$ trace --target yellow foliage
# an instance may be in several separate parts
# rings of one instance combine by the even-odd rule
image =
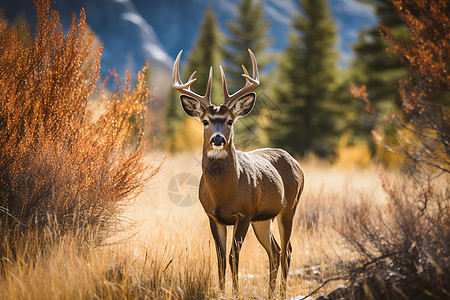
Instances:
[[[336,158],[334,163],[337,167],[342,168],[347,168],[358,167],[363,168],[368,167],[371,161],[371,155],[370,151],[368,147],[365,143],[356,143],[353,145],[348,145],[348,134],[344,134],[340,137],[338,145],[335,150]]]
[[[372,135],[375,141],[376,149],[376,159],[387,167],[392,168],[397,167],[404,162],[404,158],[398,154],[401,153],[399,146],[398,138],[404,138],[409,139],[413,137],[409,131],[404,129],[397,129],[397,136],[395,137],[391,135],[385,135],[379,128],[375,128],[372,132]]]
[[[175,135],[173,143],[175,151],[188,150],[196,150],[202,148],[203,138],[203,126],[201,122],[194,118],[186,117],[178,126],[177,134]]]
[[[399,155],[394,152],[388,150],[383,146],[377,143],[376,146],[376,154],[377,160],[378,160],[383,163],[386,167],[390,168],[394,168],[400,165],[400,164],[404,162],[405,158]]]

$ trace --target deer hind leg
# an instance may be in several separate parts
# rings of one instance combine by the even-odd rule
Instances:
[[[269,298],[273,298],[276,286],[276,281],[280,260],[280,248],[272,234],[270,227],[271,223],[271,219],[266,221],[251,223],[256,236],[261,245],[263,246],[267,253],[269,258],[269,267],[270,271],[269,275],[269,290],[268,292]]]
[[[211,231],[215,242],[218,265],[219,285],[222,292],[224,291],[225,287],[225,282],[226,260],[226,247],[227,229],[225,225],[219,223],[211,217],[209,217]]]
[[[293,218],[292,214],[288,213],[282,213],[277,216],[277,220],[280,234],[281,242],[281,266],[282,272],[281,277],[280,298],[284,299],[286,296],[286,286],[288,273],[291,259],[292,247],[290,242],[290,238],[292,229],[292,224]]]
[[[250,224],[250,219],[246,217],[242,216],[238,220],[234,226],[234,235],[231,248],[229,261],[231,269],[232,274],[233,286],[233,291],[236,296],[239,290],[238,279],[239,254],[244,240]]]

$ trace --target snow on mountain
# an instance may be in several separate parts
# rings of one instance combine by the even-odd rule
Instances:
[[[55,6],[60,12],[63,25],[68,29],[71,12],[79,12],[82,6],[86,8],[87,23],[104,45],[104,50],[102,60],[102,75],[108,75],[108,70],[116,68],[120,75],[126,69],[131,69],[133,74],[144,64],[146,60],[150,60],[153,69],[169,71],[174,58],[182,48],[187,52],[193,47],[205,9],[213,7],[222,30],[227,33],[227,23],[235,17],[235,11],[240,1],[235,0],[57,0]],[[330,8],[338,29],[337,48],[341,54],[340,59],[341,65],[346,65],[352,56],[351,44],[356,41],[359,30],[364,27],[373,26],[377,20],[370,6],[361,3],[356,0],[330,0]],[[263,3],[266,15],[271,23],[269,37],[274,42],[268,51],[277,52],[282,51],[287,44],[292,14],[298,12],[298,5],[297,0],[257,0]],[[35,10],[32,0],[0,0],[0,10],[5,9],[5,16],[11,20],[15,18],[21,11],[26,10],[27,18],[33,18]]]
[[[209,7],[214,8],[221,28],[227,35],[227,23],[235,17],[235,11],[241,0],[172,0],[168,1],[144,0],[131,0],[142,15],[155,30],[162,44],[173,59],[181,49],[189,52],[194,42],[205,10]],[[371,6],[362,3],[355,0],[330,0],[330,9],[336,22],[338,32],[336,49],[341,53],[340,60],[341,65],[346,65],[353,54],[351,46],[357,39],[357,35],[360,29],[370,27],[376,24],[377,19]],[[256,0],[263,3],[266,16],[271,23],[269,37],[273,42],[270,51],[274,52],[283,51],[288,41],[288,36],[291,31],[290,27],[292,13],[297,13],[299,9],[297,0]]]
[[[129,69],[133,75],[144,65],[146,60],[150,60],[153,68],[160,68],[169,69],[173,62],[172,58],[167,54],[158,37],[155,31],[135,8],[133,3],[129,0],[83,0],[79,1],[67,0],[57,0],[54,7],[60,12],[61,17],[61,21],[65,29],[69,27],[71,19],[71,12],[79,13],[82,7],[85,7],[87,24],[94,32],[104,46],[101,72],[103,76],[109,75],[109,70],[116,69],[120,76],[124,74],[125,69]],[[33,0],[20,0],[10,1],[0,0],[0,10],[4,9],[5,15],[9,20],[13,20],[16,16],[25,10],[26,15],[29,20],[35,19],[35,9],[33,4]]]

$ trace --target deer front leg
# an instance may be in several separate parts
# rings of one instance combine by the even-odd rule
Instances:
[[[225,287],[225,282],[226,260],[226,244],[227,230],[226,225],[221,224],[216,220],[213,217],[209,216],[210,225],[211,231],[215,242],[218,264],[219,285],[222,292],[224,291]]]
[[[268,298],[271,299],[274,297],[277,276],[280,260],[280,248],[271,232],[271,219],[266,221],[256,222],[252,224],[255,234],[258,240],[265,249],[268,255],[269,259],[269,267],[270,271],[269,276],[269,283]]]
[[[247,232],[250,224],[250,218],[240,215],[238,220],[234,226],[234,235],[232,243],[232,247],[230,253],[230,265],[232,274],[233,284],[233,291],[237,296],[239,287],[238,282],[238,273],[239,257],[239,253],[241,248]]]

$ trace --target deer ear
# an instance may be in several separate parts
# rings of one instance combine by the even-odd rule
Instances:
[[[256,94],[253,92],[243,96],[236,101],[234,105],[231,109],[232,114],[237,118],[239,117],[243,117],[249,114],[253,108],[255,103],[256,98]]]
[[[200,102],[195,99],[185,95],[181,95],[180,98],[183,110],[184,110],[186,114],[192,117],[196,118],[200,120],[200,118],[203,114],[205,109],[203,107],[200,103]]]

